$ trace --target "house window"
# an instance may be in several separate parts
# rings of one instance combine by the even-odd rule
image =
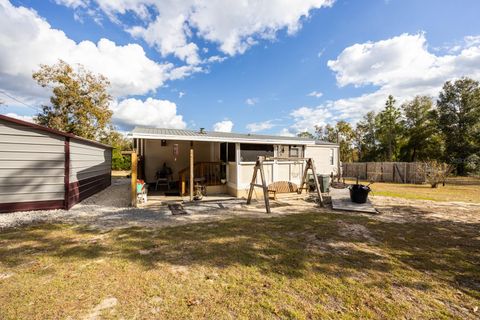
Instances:
[[[300,148],[298,147],[290,147],[290,157],[300,157]]]
[[[330,165],[334,165],[334,149],[332,149],[334,148],[330,149]]]
[[[240,157],[241,155],[240,161],[256,161],[258,156],[262,156],[273,157],[274,155],[274,149],[273,145],[259,144],[241,144],[240,147]]]
[[[235,143],[229,143],[227,144],[228,148],[228,162],[236,162],[236,150]]]
[[[220,146],[220,158],[222,162],[235,162],[236,160],[236,152],[235,143],[221,143]]]
[[[289,156],[289,146],[287,145],[279,145],[277,151],[277,157],[284,158],[290,157]]]

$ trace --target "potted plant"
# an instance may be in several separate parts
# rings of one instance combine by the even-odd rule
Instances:
[[[226,172],[222,170],[221,173],[220,181],[222,184],[226,184],[227,180],[226,179]]]
[[[359,184],[358,180],[358,176],[355,184],[349,186],[350,196],[351,201],[357,203],[361,204],[366,202],[368,198],[368,195],[371,190],[370,185],[374,182],[372,181],[367,185]]]

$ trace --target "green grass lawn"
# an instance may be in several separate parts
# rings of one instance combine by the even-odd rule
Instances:
[[[1,231],[0,236],[0,319],[74,319],[86,317],[156,319],[207,318],[211,319],[284,318],[291,319],[370,318],[475,319],[480,313],[473,310],[480,305],[480,250],[479,225],[445,222],[388,223],[363,217],[326,212],[301,214],[263,219],[244,218],[158,229],[133,228],[101,231],[66,225],[45,225]]]
[[[445,201],[457,201],[473,203],[480,203],[480,184],[474,185],[460,185],[446,184],[446,186],[439,186],[436,188],[432,188],[427,184],[406,184],[394,183],[375,182],[371,186],[374,195],[405,198],[407,199],[422,200]],[[354,180],[347,180],[346,183],[354,183]],[[370,182],[362,181],[360,183],[367,184]]]

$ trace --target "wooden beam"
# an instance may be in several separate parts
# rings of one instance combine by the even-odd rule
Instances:
[[[189,181],[190,179],[190,184],[189,188],[190,190],[189,194],[190,198],[190,201],[193,201],[194,185],[194,156],[193,141],[191,141],[190,144],[190,176]]]
[[[257,160],[254,169],[251,182],[249,191],[247,199],[247,204],[248,206],[251,202],[251,200],[253,193],[254,188],[256,184],[257,171],[259,167],[259,162],[262,160],[258,159]]]
[[[320,186],[314,163],[312,159],[309,159],[308,162],[307,166],[311,168],[314,177],[315,187],[316,185],[317,192],[320,202],[321,207],[325,207],[324,206],[323,198],[321,193]]]
[[[137,205],[137,192],[136,188],[137,182],[137,162],[138,164],[137,157],[137,153],[132,151],[131,156],[131,202],[130,202],[132,207],[136,207]]]
[[[64,146],[64,153],[65,157],[64,162],[64,189],[65,187],[64,194],[64,209],[68,210],[69,208],[70,210],[70,204],[69,200],[70,196],[70,137],[65,137]]]
[[[269,200],[268,192],[268,188],[266,184],[265,176],[264,172],[263,163],[260,167],[260,171],[262,183],[264,199],[265,203],[266,211],[267,213],[271,213],[270,205]]]

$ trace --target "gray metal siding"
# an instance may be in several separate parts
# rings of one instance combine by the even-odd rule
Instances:
[[[111,149],[103,148],[99,146],[95,146],[86,142],[72,139],[70,142],[70,183],[111,173]]]
[[[54,200],[63,200],[65,191],[64,180],[64,137],[36,129],[8,122],[0,119],[0,203],[24,202]]]

